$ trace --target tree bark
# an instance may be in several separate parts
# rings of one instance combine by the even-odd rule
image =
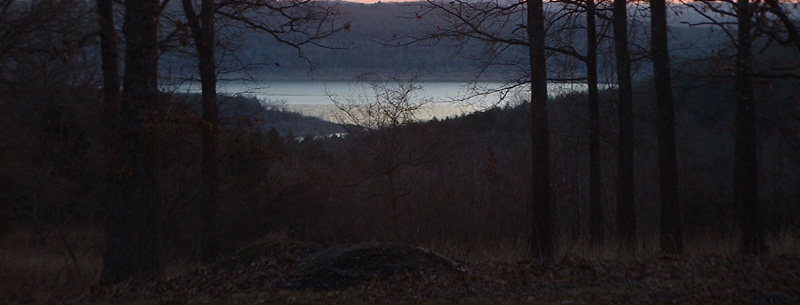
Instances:
[[[110,193],[113,193],[114,183],[114,176],[116,172],[114,158],[115,143],[119,138],[118,130],[119,112],[120,81],[119,70],[119,55],[117,45],[117,36],[114,19],[113,8],[113,0],[95,0],[99,32],[101,53],[101,69],[103,76],[103,103],[101,112],[103,115],[103,133],[104,149],[106,150],[104,185]],[[109,200],[108,204],[114,204],[113,200]]]
[[[183,8],[194,39],[194,44],[199,57],[198,64],[202,93],[201,97],[203,125],[201,177],[204,196],[201,210],[202,216],[201,232],[203,237],[201,248],[201,256],[205,259],[210,259],[220,252],[220,238],[216,228],[219,211],[218,204],[219,174],[217,150],[218,144],[219,108],[217,100],[216,83],[216,64],[214,52],[215,44],[214,14],[215,9],[213,0],[202,0],[199,20],[190,0],[182,0]]]
[[[738,35],[735,91],[736,89],[737,106],[735,140],[735,171],[734,192],[735,202],[741,216],[742,230],[742,251],[747,254],[754,254],[766,251],[763,230],[759,216],[759,197],[757,151],[758,144],[755,123],[755,116],[752,75],[751,32],[751,10],[749,0],[737,0],[738,18]]]
[[[617,196],[617,229],[620,236],[621,245],[631,250],[635,248],[636,230],[635,208],[633,192],[634,181],[633,168],[633,118],[632,95],[631,62],[628,43],[627,22],[627,13],[626,0],[614,0],[613,11],[614,42],[616,58],[618,89],[618,104],[619,126]]]
[[[530,254],[532,258],[540,260],[552,260],[554,256],[553,226],[550,187],[549,130],[547,107],[547,80],[546,69],[544,19],[542,0],[529,0],[527,4],[527,13],[531,81],[531,126],[533,157],[533,167],[532,183],[533,195],[531,208],[532,218],[532,227],[530,247]]]
[[[675,132],[675,116],[673,102],[667,32],[666,7],[665,0],[650,0],[651,14],[651,47],[653,59],[654,76],[657,110],[658,155],[660,180],[660,206],[661,210],[660,223],[660,244],[662,252],[672,254],[678,254],[683,252],[683,244],[681,226],[678,177]]]
[[[105,113],[107,117],[110,115],[115,116],[117,111],[116,107],[120,91],[119,67],[118,62],[119,55],[117,45],[117,35],[114,22],[113,9],[113,0],[96,0],[97,13],[100,36],[101,58],[101,68],[103,76],[103,88],[104,106],[106,109]]]
[[[152,128],[148,112],[158,98],[157,81],[157,64],[158,46],[157,31],[159,7],[159,0],[141,0],[125,2],[125,15],[123,31],[126,39],[125,73],[123,79],[123,89],[121,101],[119,129],[120,139],[117,144],[115,166],[115,172],[113,176],[113,194],[117,201],[110,205],[110,227],[107,237],[107,249],[104,258],[101,282],[114,283],[133,278],[146,279],[162,273],[163,268],[159,258],[159,220],[157,211],[159,202],[154,173],[154,166],[149,141],[148,128]]]
[[[596,8],[594,0],[586,0],[587,28],[587,46],[588,50],[586,58],[589,113],[589,126],[590,130],[589,147],[589,180],[590,202],[589,229],[591,242],[595,245],[601,244],[604,238],[603,226],[601,192],[601,181],[599,139],[599,97],[597,63],[597,47],[598,43],[597,39],[596,22]]]

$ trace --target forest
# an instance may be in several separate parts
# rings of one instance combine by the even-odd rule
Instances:
[[[219,0],[0,0],[0,304],[23,304],[795,304],[800,302],[800,45],[800,5],[791,2],[738,0],[689,2],[565,0],[487,1],[458,0],[368,4],[315,0],[237,1]],[[362,81],[374,94],[332,101],[335,121],[306,116],[246,94],[218,94],[218,81],[328,79]],[[497,99],[490,109],[421,121],[416,114],[434,105],[419,97],[423,80],[502,81],[505,87],[473,91]],[[548,92],[547,82],[586,83],[587,91],[560,93]],[[199,93],[179,92],[174,84],[189,81],[200,83]]]

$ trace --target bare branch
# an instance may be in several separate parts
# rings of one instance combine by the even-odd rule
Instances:
[[[337,46],[324,44],[324,39],[349,28],[349,24],[338,20],[340,14],[335,3],[326,1],[299,0],[277,1],[238,0],[227,0],[217,4],[216,15],[233,21],[249,29],[268,34],[278,42],[295,49],[299,57],[305,60],[313,69],[313,63],[302,51],[303,46],[310,45],[330,49],[347,49],[349,46]]]
[[[770,7],[772,13],[776,15],[781,21],[787,31],[788,35],[792,42],[799,51],[800,49],[800,33],[798,33],[797,24],[796,26],[795,21],[791,20],[784,11],[780,4],[777,0],[765,0]]]

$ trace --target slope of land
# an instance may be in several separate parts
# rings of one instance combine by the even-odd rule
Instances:
[[[130,282],[115,286],[96,288],[92,294],[80,298],[78,302],[96,304],[797,304],[800,293],[800,257],[779,255],[763,257],[729,256],[675,256],[641,257],[609,260],[572,258],[565,258],[553,263],[538,263],[533,261],[460,263],[456,267],[447,259],[418,248],[384,244],[341,245],[333,247],[310,246],[299,242],[270,242],[253,245],[240,253],[247,253],[246,258],[230,258],[224,266],[212,265],[172,278],[162,278],[147,282]],[[298,271],[318,283],[346,278],[352,282],[348,285],[287,286],[286,282],[297,278]]]

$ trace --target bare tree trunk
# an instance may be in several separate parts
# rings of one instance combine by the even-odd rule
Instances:
[[[531,83],[531,126],[533,157],[533,173],[532,182],[533,194],[531,210],[533,214],[530,248],[532,258],[540,260],[552,260],[554,256],[554,248],[550,180],[549,137],[549,128],[547,108],[547,80],[546,69],[544,19],[542,0],[529,0],[527,4],[527,13]]]
[[[201,5],[201,11],[198,19],[190,0],[183,0],[182,4],[190,28],[194,38],[194,44],[199,56],[198,64],[202,93],[202,117],[204,122],[202,144],[202,166],[201,171],[204,196],[201,209],[202,217],[201,233],[203,240],[201,247],[201,256],[205,259],[210,259],[220,251],[220,239],[215,220],[219,213],[218,203],[219,175],[217,150],[218,144],[219,107],[217,102],[216,83],[216,65],[214,53],[215,42],[214,37],[214,0],[202,0]]]
[[[602,213],[600,163],[599,136],[599,97],[597,63],[597,49],[596,12],[596,8],[594,0],[586,0],[587,28],[587,44],[588,50],[586,59],[587,71],[590,139],[589,140],[589,171],[590,211],[589,219],[590,227],[590,238],[592,243],[597,245],[602,243],[604,238],[602,222],[603,223]]]
[[[98,23],[100,32],[101,60],[102,60],[101,67],[103,75],[103,84],[104,104],[106,117],[115,116],[117,111],[117,102],[119,97],[120,89],[119,67],[118,62],[119,55],[117,45],[117,35],[114,22],[113,9],[113,0],[96,0]]]
[[[666,253],[678,254],[683,252],[683,244],[681,226],[678,177],[675,132],[675,113],[673,104],[667,32],[666,7],[665,0],[651,0],[650,4],[651,12],[651,45],[653,60],[657,112],[658,154],[659,161],[661,213],[660,222],[661,236],[660,241],[661,250]]]
[[[107,250],[104,258],[101,282],[114,283],[133,278],[148,278],[162,273],[163,269],[159,257],[159,221],[157,212],[159,201],[154,172],[154,168],[147,129],[151,128],[148,111],[158,98],[157,77],[157,64],[158,46],[157,33],[159,6],[159,0],[126,1],[124,26],[123,30],[126,40],[125,70],[120,112],[120,139],[117,146],[116,172],[112,178],[117,202],[110,205],[111,223],[107,238]]]
[[[206,197],[202,208],[203,224],[202,231],[206,242],[203,246],[201,255],[206,259],[210,259],[220,251],[220,238],[216,220],[219,215],[218,201],[219,179],[219,174],[217,150],[218,144],[219,110],[216,88],[216,65],[214,53],[215,44],[214,39],[214,0],[202,0],[202,10],[200,16],[201,22],[200,43],[196,44],[198,48],[202,93],[202,115],[206,125],[203,135],[202,176]]]
[[[627,13],[626,0],[614,0],[613,14],[614,40],[616,59],[618,91],[619,134],[618,153],[617,200],[617,229],[623,246],[633,250],[635,246],[636,229],[635,208],[633,190],[634,181],[633,170],[633,118],[632,95],[631,62],[628,43],[627,22]]]
[[[737,99],[736,130],[735,135],[735,176],[734,195],[736,205],[742,218],[742,252],[749,254],[761,253],[766,251],[763,230],[759,216],[759,200],[757,150],[758,145],[755,124],[755,116],[753,86],[751,72],[752,66],[751,41],[751,10],[749,0],[737,0],[738,20],[738,37],[735,86]]]
[[[120,80],[119,71],[119,55],[117,45],[117,33],[115,27],[113,8],[113,0],[96,0],[96,8],[99,30],[101,53],[101,68],[103,76],[103,105],[102,110],[104,127],[103,132],[104,148],[106,151],[104,186],[108,189],[109,193],[113,193],[114,183],[113,177],[116,173],[114,158],[115,141],[119,138],[118,130],[119,112]],[[115,204],[110,197],[107,204]]]

